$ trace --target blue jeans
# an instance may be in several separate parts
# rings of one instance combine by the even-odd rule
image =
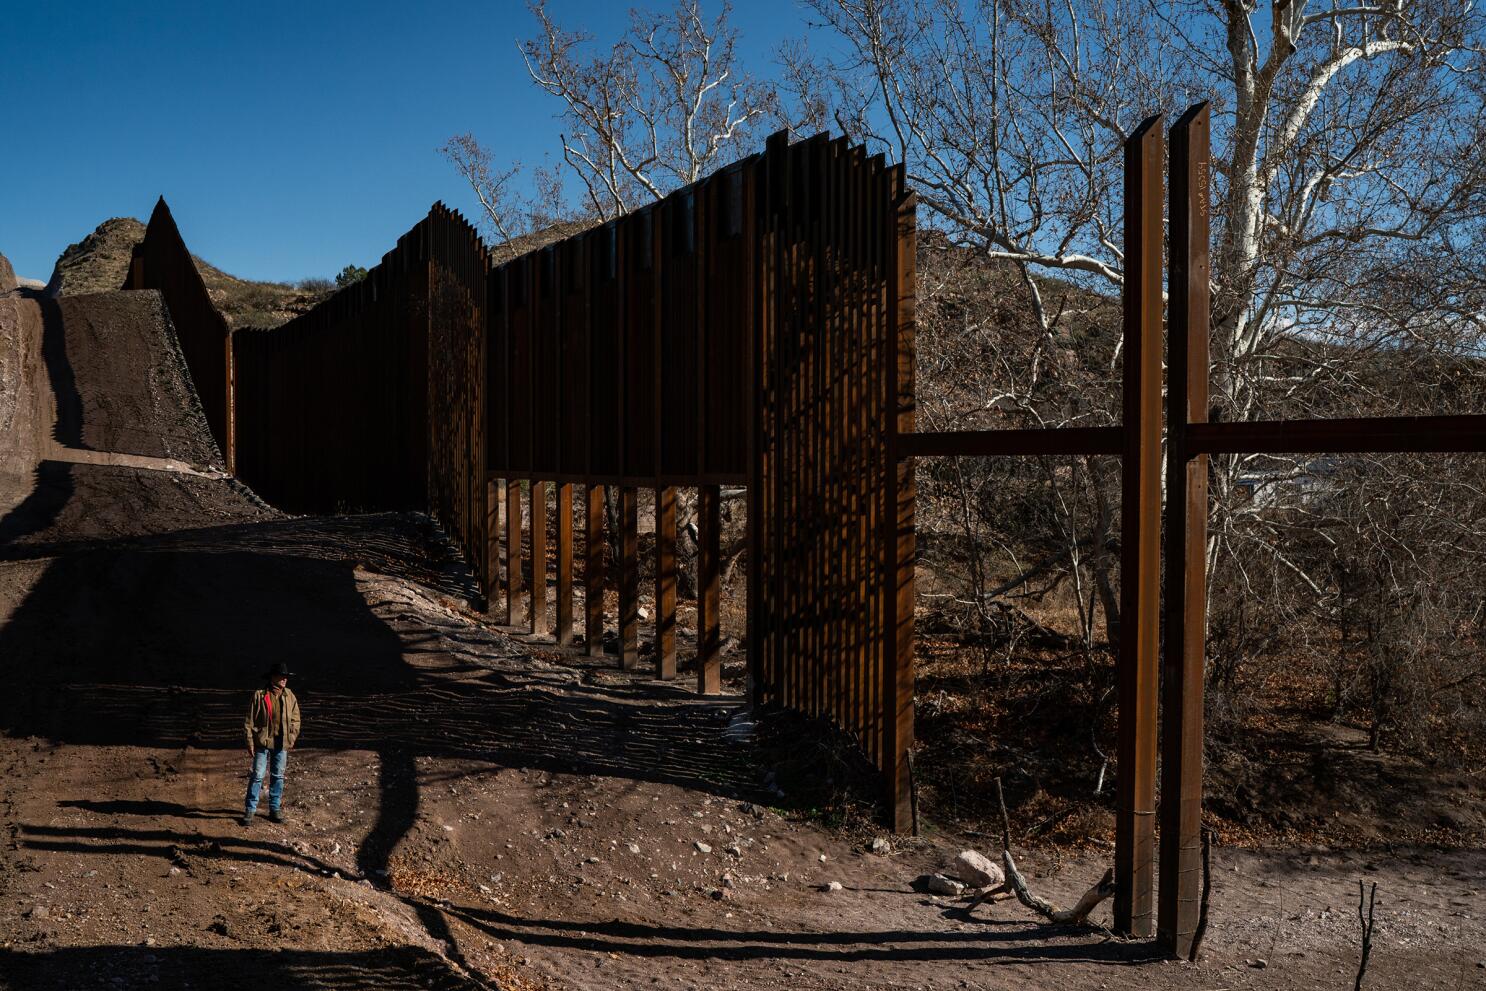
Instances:
[[[264,778],[271,768],[270,788],[268,796],[270,811],[280,810],[282,797],[287,755],[287,750],[283,748],[266,749],[257,747],[253,756],[253,763],[245,800],[245,814],[250,817],[255,813],[257,807]]]

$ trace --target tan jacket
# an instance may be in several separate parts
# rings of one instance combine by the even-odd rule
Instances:
[[[286,686],[279,697],[275,699],[272,720],[263,699],[271,692],[268,688],[255,691],[244,725],[247,746],[263,749],[271,749],[279,729],[282,728],[286,749],[292,749],[300,732],[301,718],[297,700],[292,691]]]

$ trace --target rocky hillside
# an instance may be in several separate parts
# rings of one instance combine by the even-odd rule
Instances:
[[[269,328],[278,326],[307,311],[329,295],[329,291],[307,291],[286,283],[261,282],[237,278],[218,269],[197,256],[192,257],[217,308],[232,328],[245,327]]]
[[[58,259],[48,289],[52,294],[61,296],[116,290],[123,286],[134,246],[144,239],[146,226],[135,218],[113,218],[106,221],[81,241],[69,246]],[[228,274],[197,257],[195,262],[211,297],[231,326],[275,327],[314,306],[326,294],[306,291],[289,284],[246,280]]]
[[[47,289],[52,295],[72,295],[120,289],[127,275],[133,247],[144,239],[145,225],[134,218],[121,217],[106,220],[80,242],[68,246],[59,257]]]
[[[595,226],[597,222],[591,219],[560,220],[539,230],[523,234],[506,241],[496,242],[492,245],[492,254],[497,264],[503,264],[522,255],[539,250],[547,246],[577,235]]]

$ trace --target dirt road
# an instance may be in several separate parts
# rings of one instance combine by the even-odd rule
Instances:
[[[968,839],[945,835],[896,842],[888,854],[767,808],[763,763],[739,697],[712,699],[557,653],[487,624],[468,608],[475,589],[440,534],[415,515],[294,519],[270,511],[232,481],[210,476],[210,456],[145,448],[106,422],[138,377],[94,375],[78,352],[68,358],[81,414],[75,447],[194,464],[197,474],[118,464],[49,461],[36,449],[0,522],[0,977],[0,988],[962,988],[1072,989],[1350,988],[1356,964],[1356,879],[1378,880],[1378,925],[1368,988],[1482,987],[1482,854],[1218,851],[1209,951],[1200,966],[1160,962],[1147,944],[1116,941],[1095,930],[1048,930],[1018,906],[1002,904],[966,918],[952,902],[912,891],[915,876],[942,867]],[[285,824],[237,825],[247,764],[240,726],[249,694],[269,662],[289,663],[304,713],[304,735],[290,762]],[[1103,871],[1103,860],[1039,849],[1024,856],[1038,891],[1068,901]],[[2,348],[34,348],[35,387],[66,403],[66,369],[40,355],[46,320],[11,320]]]
[[[126,986],[251,987],[267,972],[285,987],[464,986],[776,988],[1346,987],[1355,964],[1355,879],[1379,880],[1381,924],[1372,967],[1377,987],[1478,987],[1482,857],[1220,854],[1209,957],[1198,967],[1152,961],[1145,946],[1039,927],[1023,909],[1004,904],[963,919],[950,902],[913,893],[907,882],[954,854],[948,836],[878,855],[759,806],[761,770],[750,745],[727,735],[739,702],[695,702],[677,689],[535,657],[526,646],[451,609],[459,587],[420,568],[417,526],[386,517],[241,525],[145,541],[52,561],[53,579],[114,606],[70,607],[39,584],[0,634],[0,657],[27,651],[49,675],[9,669],[0,764],[7,823],[0,964],[16,987],[87,987],[122,974]],[[244,776],[238,715],[262,656],[289,657],[305,712],[305,737],[291,764],[285,825],[236,825]],[[1029,855],[1039,890],[1068,901],[1101,870],[1100,862]],[[153,586],[150,623],[138,624],[139,603],[86,579],[88,572]]]

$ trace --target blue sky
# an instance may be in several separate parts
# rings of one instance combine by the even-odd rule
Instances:
[[[90,2],[7,5],[0,34],[0,98],[9,128],[0,148],[0,249],[24,276],[46,279],[60,251],[113,215],[147,218],[157,195],[165,195],[192,251],[227,271],[246,278],[285,280],[332,275],[347,263],[370,266],[440,198],[473,217],[476,208],[462,181],[436,150],[452,134],[470,131],[507,158],[536,162],[556,147],[555,103],[529,84],[515,45],[533,32],[533,21],[522,2],[281,3],[276,1],[150,3]],[[767,74],[775,45],[804,31],[804,17],[791,0],[746,0],[733,11],[742,53],[752,71]],[[603,40],[618,36],[631,5],[575,0],[552,0],[550,8],[565,26],[580,25]]]

